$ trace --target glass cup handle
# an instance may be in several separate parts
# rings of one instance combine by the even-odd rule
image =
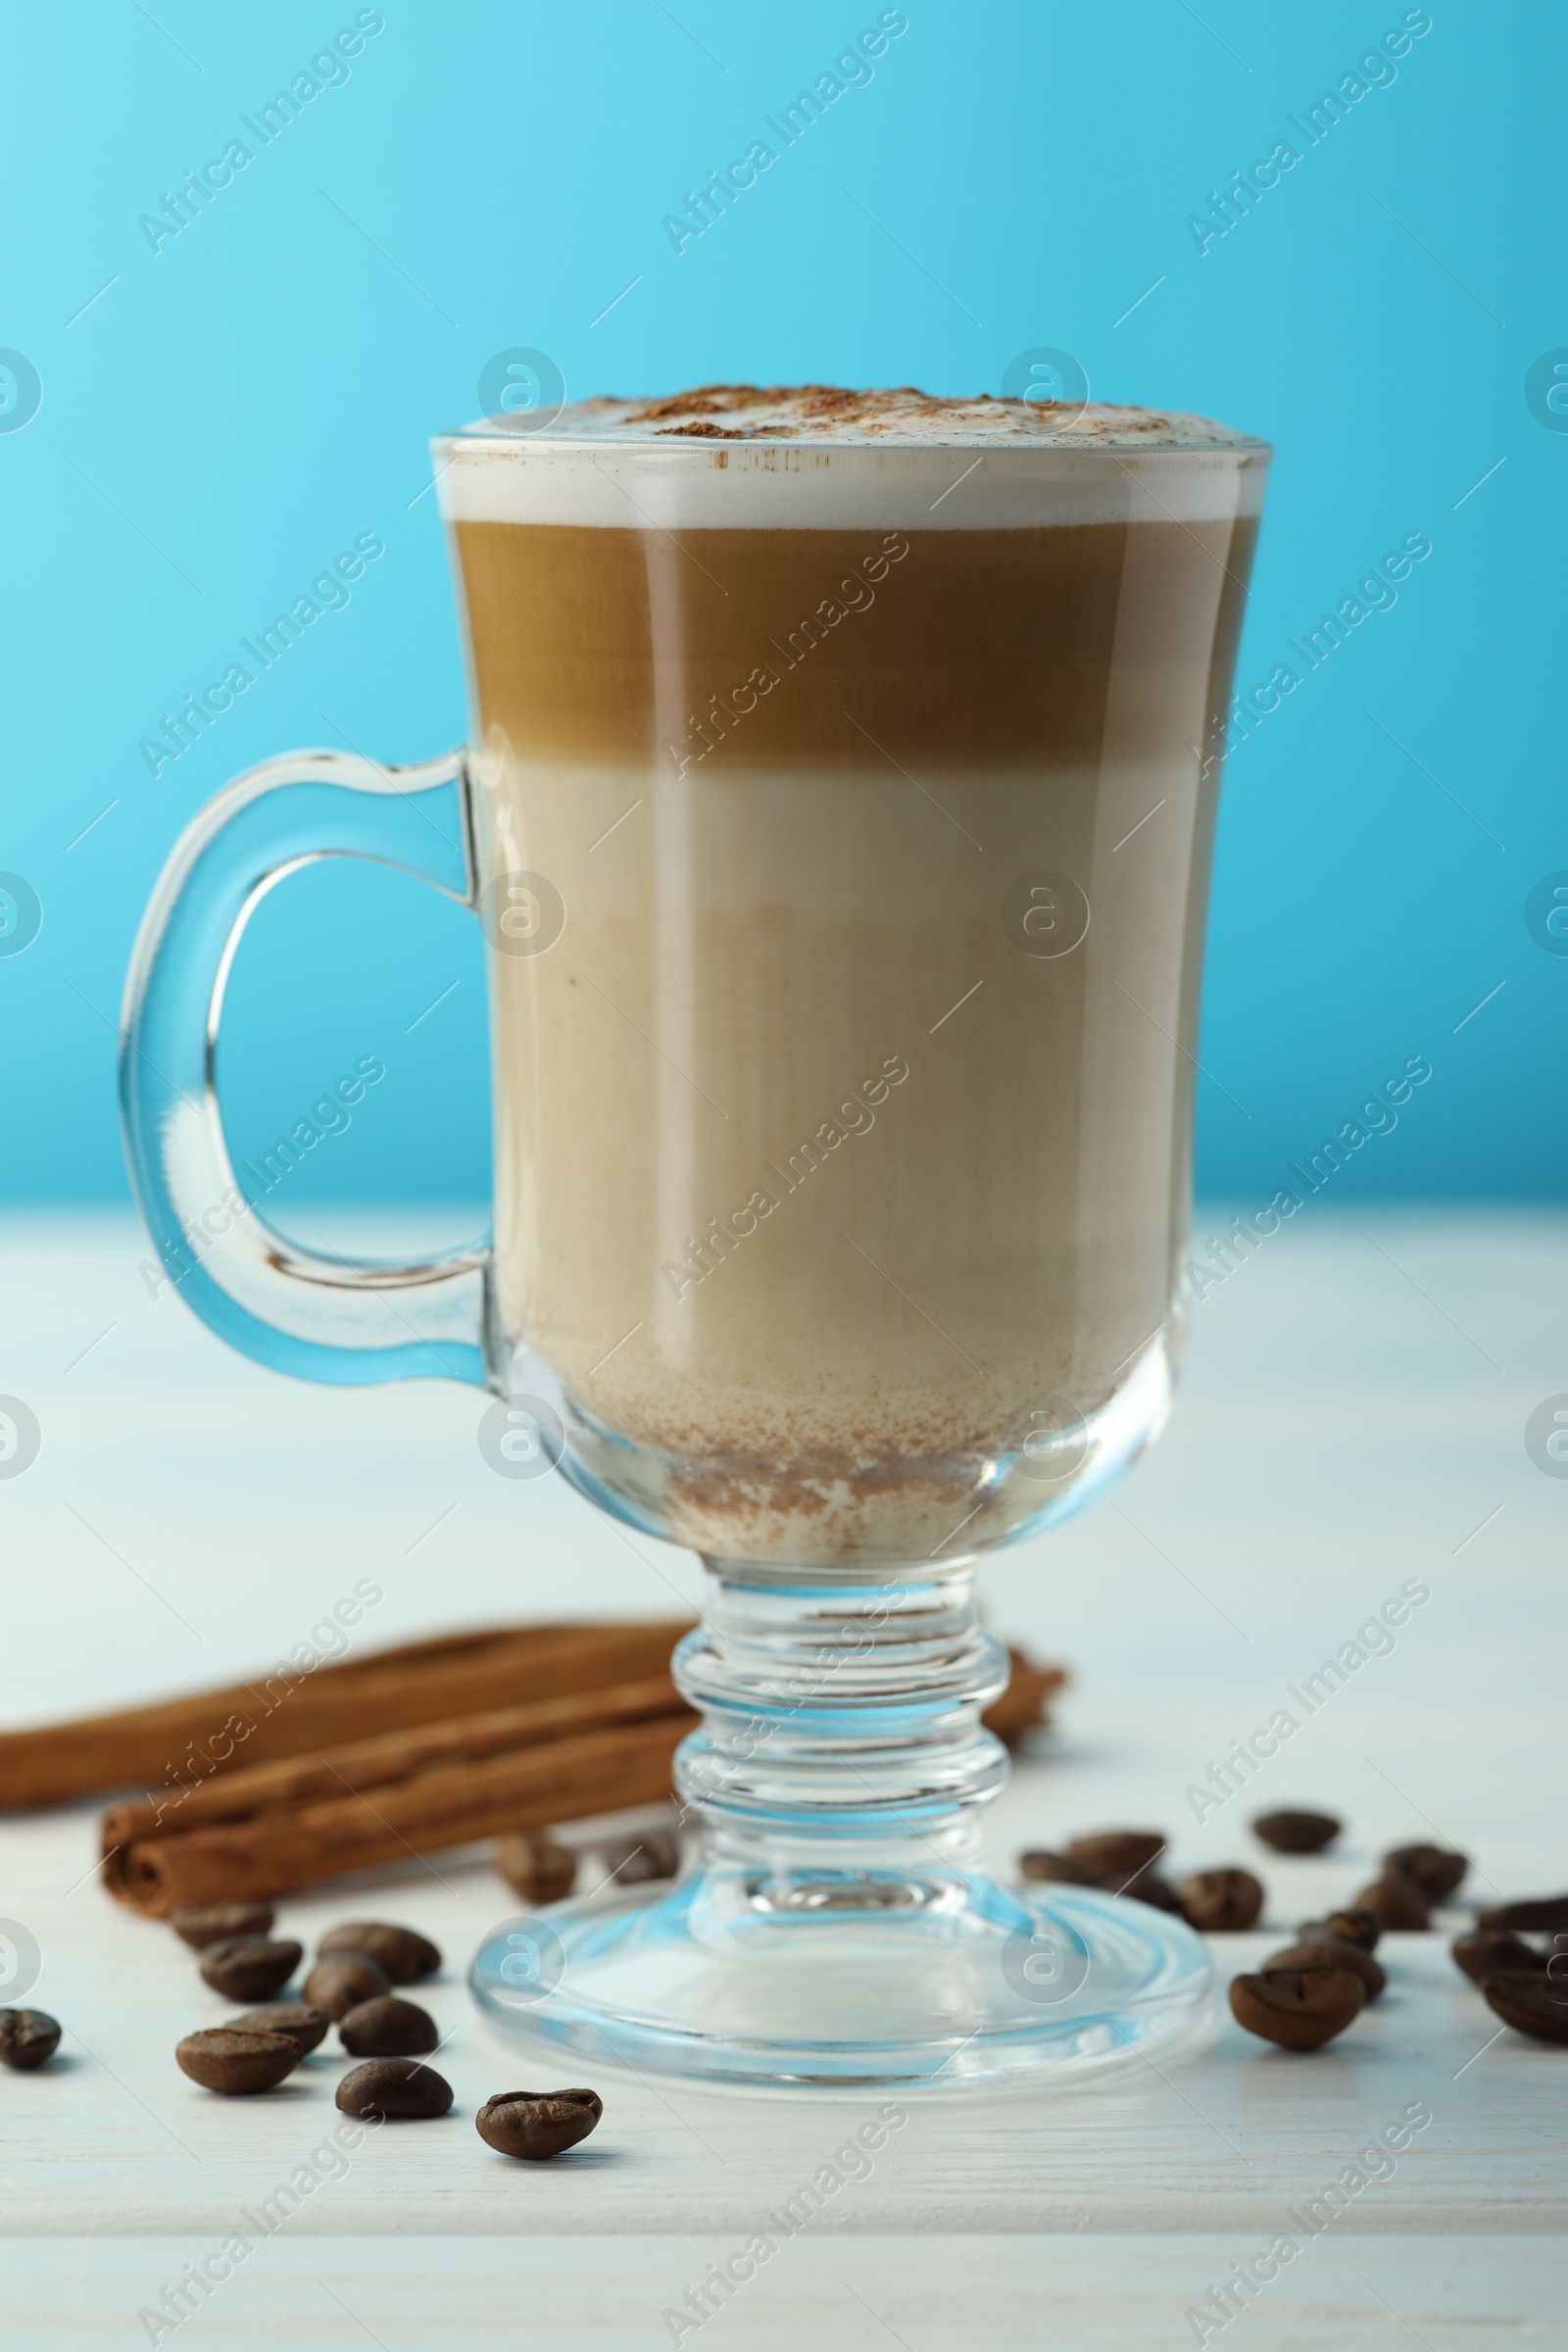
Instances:
[[[351,1260],[302,1248],[270,1228],[230,1163],[215,1085],[216,1050],[224,991],[240,934],[263,894],[300,867],[327,856],[361,856],[414,874],[471,908],[477,902],[469,780],[463,752],[417,765],[383,770],[362,757],[310,750],[271,759],[238,777],[211,799],[186,828],[163,870],[140,929],[126,981],[119,1076],[124,1138],[132,1184],[161,1262],[143,1273],[158,1296],[167,1282],[230,1346],[274,1369],[324,1383],[357,1384],[424,1376],[488,1385],[489,1241],[415,1263]]]

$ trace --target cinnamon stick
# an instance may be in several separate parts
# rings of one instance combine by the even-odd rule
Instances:
[[[1025,1653],[1010,1649],[1011,1676],[1006,1690],[982,1716],[983,1724],[1010,1747],[1029,1730],[1049,1722],[1046,1700],[1067,1681],[1065,1670],[1057,1666],[1034,1664]]]
[[[132,1786],[172,1790],[274,1757],[295,1755],[372,1735],[389,1725],[417,1726],[562,1692],[585,1690],[661,1674],[685,1622],[570,1624],[490,1629],[404,1645],[360,1657],[303,1667],[296,1653],[254,1681],[79,1721],[0,1734],[0,1807],[32,1806]]]
[[[316,1801],[391,1786],[421,1774],[651,1718],[678,1716],[687,1728],[695,1721],[666,1673],[642,1682],[544,1699],[338,1745],[310,1755],[267,1762],[216,1777],[199,1786],[111,1806],[101,1819],[106,1883],[113,1886],[124,1867],[111,1862],[140,1840],[180,1838],[203,1827],[251,1822]]]
[[[166,1838],[136,1839],[124,1857],[122,1881],[111,1890],[153,1917],[182,1900],[277,1893],[350,1871],[501,1833],[657,1800],[669,1793],[672,1756],[692,1720],[685,1714],[595,1732],[415,1775],[410,1779],[279,1810],[249,1821],[220,1823]]]

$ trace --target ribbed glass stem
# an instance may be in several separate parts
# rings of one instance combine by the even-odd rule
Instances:
[[[832,1873],[966,1867],[978,1845],[977,1807],[1004,1785],[1006,1753],[979,1719],[1009,1679],[1005,1650],[976,1620],[973,1562],[873,1569],[862,1580],[710,1559],[703,1621],[675,1652],[674,1679],[705,1720],[677,1753],[675,1786],[705,1823],[710,1860],[761,1864],[769,1874],[813,1868]]]

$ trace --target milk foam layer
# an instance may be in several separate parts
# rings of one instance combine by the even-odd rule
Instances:
[[[548,438],[620,441],[676,438],[851,444],[894,442],[921,446],[996,446],[1011,442],[1075,446],[1086,442],[1131,448],[1261,447],[1255,439],[1203,416],[1147,407],[1004,398],[933,396],[910,386],[855,390],[819,385],[789,387],[711,384],[654,400],[605,396],[565,406],[546,430]],[[516,419],[491,418],[465,430],[516,430]]]
[[[909,388],[851,393],[828,387],[771,388],[710,386],[656,402],[603,398],[570,405],[546,423],[523,417],[483,419],[432,444],[443,509],[450,519],[661,528],[1015,528],[1081,522],[1226,519],[1260,512],[1268,445],[1201,416],[1144,408],[932,397]]]

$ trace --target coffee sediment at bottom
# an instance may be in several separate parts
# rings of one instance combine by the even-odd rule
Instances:
[[[710,1554],[813,1561],[907,1560],[995,1541],[1048,1497],[1053,1460],[1161,1350],[1178,1353],[1198,993],[1222,723],[1267,458],[1262,446],[1199,418],[1101,408],[1061,424],[1021,403],[711,388],[665,403],[588,402],[528,444],[462,442],[443,483],[467,612],[493,980],[499,1308],[508,1338],[544,1359],[580,1415],[668,1459],[668,1531]],[[991,1477],[986,1467],[1043,1431],[1042,1476]]]

